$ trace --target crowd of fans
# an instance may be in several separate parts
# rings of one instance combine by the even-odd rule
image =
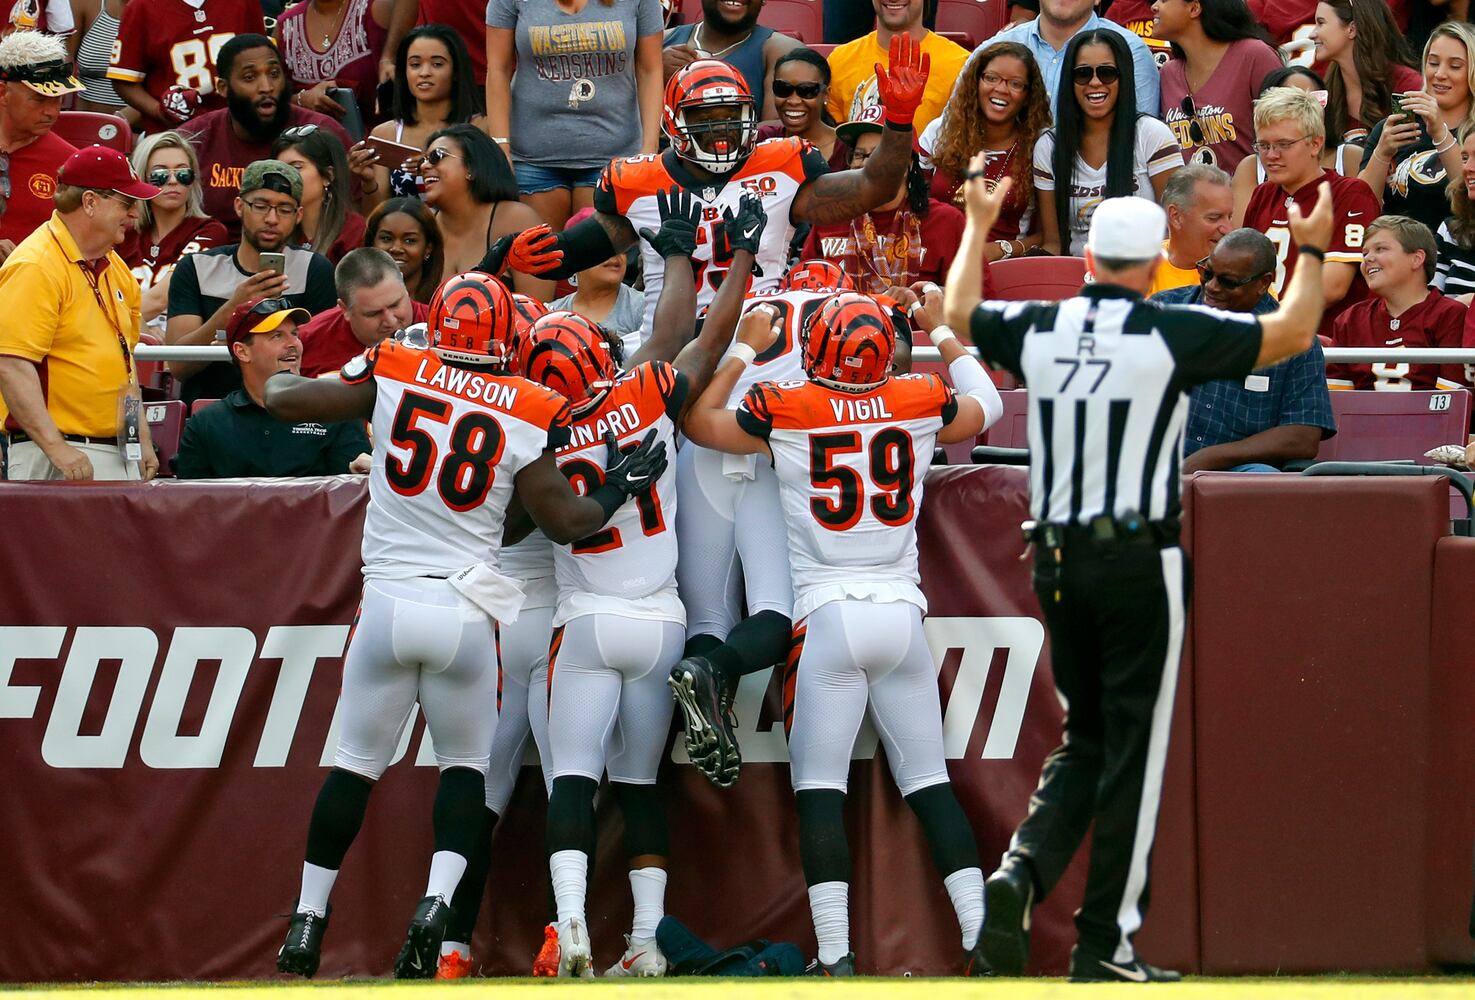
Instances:
[[[658,0],[266,0],[3,0],[0,48],[0,296],[39,295],[53,312],[38,331],[9,322],[0,337],[0,394],[10,445],[29,442],[51,459],[41,475],[70,475],[81,466],[64,449],[94,441],[147,446],[147,429],[126,430],[132,347],[143,332],[171,345],[230,345],[231,362],[171,362],[178,398],[252,404],[246,353],[260,361],[241,308],[267,298],[296,348],[275,352],[279,364],[329,374],[357,350],[418,317],[442,277],[476,267],[497,239],[545,222],[558,232],[589,213],[602,169],[615,157],[660,151],[663,83],[694,58],[727,60],[759,99],[762,138],[797,135],[815,146],[833,171],[862,166],[883,133],[874,76],[894,36],[908,33],[931,59],[911,170],[892,200],[847,222],[800,227],[792,256],[837,261],[863,290],[881,293],[944,278],[963,231],[959,187],[971,156],[984,150],[989,179],[1013,178],[1010,202],[991,234],[987,260],[1079,252],[1097,203],[1125,194],[1162,202],[1171,226],[1155,290],[1248,309],[1283,290],[1297,258],[1284,218],[1286,203],[1310,197],[1323,175],[1335,182],[1339,222],[1326,267],[1327,341],[1344,345],[1461,346],[1475,279],[1475,32],[1464,4],[1414,0],[1102,0],[1025,0],[1009,5],[1009,24],[971,51],[930,28],[936,2],[824,2],[825,53],[761,24],[763,0],[702,0],[700,20],[684,24]],[[638,255],[620,255],[561,283],[508,272],[515,290],[586,314],[638,343],[643,302]],[[66,182],[79,151],[56,128],[64,109],[118,115],[134,177],[159,194],[135,198]],[[1468,385],[1471,372],[1458,366],[1384,364],[1333,373],[1333,382],[1377,389]],[[21,271],[40,267],[27,241],[56,240],[68,229],[85,297]],[[97,223],[99,213],[121,213],[120,239],[91,257],[67,217]],[[84,408],[58,398],[76,380],[95,398]],[[108,315],[130,306],[115,327],[77,317],[92,307]],[[109,287],[115,258],[131,272],[130,289]],[[62,336],[76,326],[107,349]],[[1240,225],[1262,232],[1266,246],[1234,232]]]

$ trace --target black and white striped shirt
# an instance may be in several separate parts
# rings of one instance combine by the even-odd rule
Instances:
[[[969,322],[973,340],[985,360],[1016,375],[1029,389],[1028,429],[1031,455],[1031,513],[1039,521],[1085,523],[1104,513],[1119,517],[1132,513],[1154,520],[1178,516],[1182,436],[1189,406],[1187,391],[1198,383],[1221,378],[1242,379],[1251,373],[1262,343],[1258,319],[1196,306],[1165,306],[1118,286],[1099,284],[1086,287],[1078,296],[1058,302],[981,303]]]

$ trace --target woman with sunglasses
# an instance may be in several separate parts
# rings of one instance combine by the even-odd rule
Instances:
[[[1114,31],[1095,29],[1076,35],[1067,46],[1054,128],[1043,132],[1034,150],[1034,171],[1043,231],[1042,245],[1048,253],[1081,256],[1095,207],[1106,198],[1132,195],[1159,202],[1168,179],[1184,165],[1182,150],[1171,130],[1161,121],[1137,110],[1132,58],[1124,40]]]
[[[1036,62],[1027,47],[1015,42],[994,42],[969,61],[943,113],[923,130],[917,144],[934,169],[930,189],[934,199],[961,206],[963,178],[972,157],[981,150],[986,154],[985,176],[994,182],[1006,176],[1012,178],[1012,188],[984,247],[988,261],[1023,255],[1040,244],[1041,236],[1033,180],[1033,155],[1038,138],[1051,122],[1048,94]]]
[[[1419,90],[1424,82],[1412,65],[1412,58],[1385,0],[1325,0],[1317,5],[1312,39],[1315,43],[1315,64],[1329,64],[1325,76],[1327,83],[1326,118],[1328,143],[1364,141],[1370,129],[1392,111],[1392,94]]]
[[[532,208],[518,200],[517,181],[504,153],[483,131],[470,125],[454,125],[433,134],[420,169],[426,204],[434,211],[444,246],[443,274],[456,274],[475,269],[493,243],[505,235],[513,235],[544,222]],[[546,303],[555,289],[555,283],[515,271],[502,274],[514,289]]]
[[[1253,103],[1263,76],[1281,67],[1281,59],[1262,26],[1256,22],[1245,0],[1156,0],[1153,6],[1153,36],[1169,40],[1173,56],[1160,73],[1162,117],[1175,134],[1189,162],[1212,164],[1232,174],[1240,160],[1251,153]]]
[[[336,265],[345,253],[361,245],[365,228],[365,218],[352,208],[349,165],[342,143],[333,133],[312,124],[289,129],[273,143],[272,157],[295,167],[302,176],[301,217],[294,235],[294,243],[321,253]]]
[[[158,326],[160,335],[167,318],[169,283],[175,265],[183,255],[230,242],[224,225],[204,212],[197,155],[191,143],[177,132],[165,131],[141,138],[132,153],[132,163],[136,173],[162,192],[154,199],[142,201],[137,222],[117,251],[141,285],[142,295],[142,319],[145,324]]]
[[[443,245],[435,217],[419,198],[393,198],[381,203],[367,219],[363,245],[383,250],[393,259],[399,268],[413,300],[428,304],[440,283],[442,275]]]
[[[848,145],[838,138],[826,106],[831,75],[827,60],[817,52],[805,46],[784,53],[775,63],[771,85],[778,121],[761,124],[758,133],[758,141],[779,137],[793,136],[809,141],[827,160],[831,171],[848,170],[851,150]]]

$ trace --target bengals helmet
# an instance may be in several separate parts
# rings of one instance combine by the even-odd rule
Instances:
[[[519,363],[522,343],[534,322],[550,312],[545,303],[522,293],[513,292],[512,297],[514,308],[514,332],[507,361],[508,372],[520,373]]]
[[[441,359],[500,370],[506,367],[514,340],[516,305],[509,289],[497,278],[481,272],[467,272],[449,277],[437,290],[430,303],[427,329],[430,348]]]
[[[896,336],[892,322],[885,308],[872,297],[847,290],[829,297],[813,315],[805,331],[804,360],[805,370],[812,379],[827,386],[852,391],[868,390],[885,382],[894,356]]]
[[[563,395],[576,413],[586,410],[599,400],[614,382],[619,370],[605,335],[599,327],[581,315],[568,311],[550,312],[536,321],[522,340],[518,365],[523,376],[546,386]]]
[[[803,291],[855,290],[854,282],[844,270],[834,263],[823,259],[812,259],[796,263],[779,283],[784,291],[805,290]]]
[[[715,173],[728,173],[740,165],[751,153],[757,141],[758,128],[756,103],[742,75],[725,62],[702,58],[689,63],[672,77],[666,86],[662,128],[677,156]],[[690,114],[699,109],[724,107],[735,109],[735,117],[715,120],[691,121]]]

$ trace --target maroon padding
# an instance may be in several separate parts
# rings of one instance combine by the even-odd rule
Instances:
[[[1085,262],[1083,258],[1038,256],[1013,258],[993,262],[989,266],[992,299],[1017,301],[1036,300],[1056,301],[1078,294],[1084,282]]]
[[[1475,604],[1475,538],[1443,537],[1436,544],[1430,650],[1432,668],[1431,713],[1431,773],[1429,782],[1427,840],[1422,855],[1427,873],[1427,930],[1430,962],[1468,964],[1475,946],[1470,939],[1469,924],[1475,880],[1471,873],[1475,855],[1475,796],[1469,795],[1471,775],[1475,775],[1475,662],[1468,627]]]
[[[1219,974],[1423,968],[1425,964],[1423,867],[1430,723],[1428,661],[1434,542],[1447,531],[1446,485],[1440,480],[1318,478],[1199,474],[1192,478],[1197,591],[1194,602],[1196,763],[1203,973]]]
[[[1028,389],[1015,389],[999,393],[1003,402],[1003,415],[985,434],[986,444],[997,447],[1028,448]]]

